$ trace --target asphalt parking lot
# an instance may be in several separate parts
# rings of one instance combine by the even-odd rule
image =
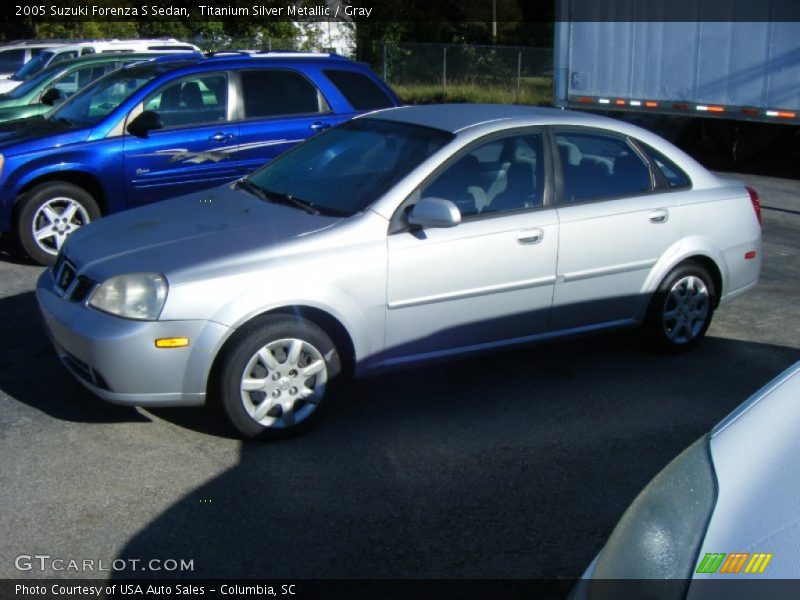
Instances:
[[[107,405],[83,389],[59,365],[40,325],[32,289],[41,270],[5,253],[0,255],[0,472],[0,577],[108,577],[104,572],[17,571],[14,557],[37,553],[67,559],[193,560],[194,571],[168,574],[191,577],[572,578],[580,575],[640,488],[672,458],[768,380],[800,358],[800,181],[750,175],[741,177],[759,189],[764,207],[764,267],[758,288],[718,310],[706,340],[691,354],[669,357],[652,354],[630,332],[583,339],[434,366],[356,382],[346,387],[326,421],[305,436],[277,443],[242,443],[200,409],[151,411]]]

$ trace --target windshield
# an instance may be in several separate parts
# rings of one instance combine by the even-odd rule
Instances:
[[[46,69],[48,70],[39,73],[26,81],[23,82],[6,94],[6,97],[18,99],[24,96],[29,92],[36,89],[44,82],[53,76],[55,70],[51,69]]]
[[[18,81],[24,81],[36,74],[46,67],[55,54],[50,51],[45,51],[29,61],[18,70],[11,78],[12,79]]]
[[[50,120],[61,121],[80,126],[87,126],[96,124],[134,93],[161,73],[159,69],[143,68],[130,68],[117,70],[103,77],[76,93],[48,116]]]
[[[451,140],[452,134],[431,128],[374,119],[358,119],[347,123],[311,139],[269,163],[247,178],[247,184],[258,189],[266,200],[282,201],[288,200],[293,204],[303,204],[323,214],[349,216],[365,209],[424,160]]]

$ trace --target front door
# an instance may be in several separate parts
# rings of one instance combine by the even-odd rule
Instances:
[[[453,201],[462,212],[462,223],[451,228],[400,231],[388,236],[388,272],[386,338],[386,356],[389,363],[456,352],[483,344],[494,344],[544,333],[547,329],[554,285],[559,232],[556,210],[544,203],[545,175],[541,132],[526,131],[477,144],[455,159],[446,170],[417,192],[418,197],[438,197]]]
[[[135,206],[193,192],[234,180],[238,175],[238,125],[230,119],[228,84],[228,73],[203,73],[167,83],[143,101],[142,109],[158,112],[164,123],[164,129],[149,132],[146,138],[125,134],[124,155],[125,175],[128,182],[128,205]]]

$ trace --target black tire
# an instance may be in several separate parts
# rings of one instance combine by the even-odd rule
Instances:
[[[210,386],[213,401],[218,402],[232,425],[243,437],[273,439],[289,437],[305,431],[317,424],[324,415],[330,403],[330,382],[341,370],[339,355],[331,339],[320,327],[302,317],[283,315],[269,315],[247,326],[235,335],[223,349]],[[288,340],[298,340],[302,345],[296,363],[291,363]],[[253,383],[264,381],[264,387],[256,390],[243,391],[243,382],[246,375]],[[324,369],[304,378],[301,369],[316,364],[320,360]],[[260,350],[269,352],[276,363],[271,370],[258,354]],[[298,401],[299,396],[313,389],[315,401],[306,400]],[[261,419],[258,412],[262,407],[266,412]]]
[[[48,265],[54,262],[61,244],[72,231],[101,216],[101,211],[95,199],[84,189],[74,184],[66,182],[50,182],[39,185],[27,193],[20,201],[16,225],[17,238],[23,251],[39,264]],[[50,226],[51,235],[38,240],[33,231],[41,230]],[[59,219],[64,219],[54,223],[48,216],[44,209],[48,204],[51,211]],[[71,209],[71,215],[65,215]]]
[[[687,351],[695,347],[703,338],[711,322],[716,304],[716,290],[713,279],[705,267],[691,260],[678,265],[670,271],[660,284],[651,301],[645,323],[645,329],[648,336],[657,349],[669,353],[678,353]]]

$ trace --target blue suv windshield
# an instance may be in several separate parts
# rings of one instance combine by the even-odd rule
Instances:
[[[161,74],[162,70],[151,68],[135,68],[131,69],[121,69],[101,78],[77,93],[51,114],[48,118],[55,121],[60,121],[79,126],[90,126],[96,124],[134,93],[153,79]]]
[[[419,164],[451,140],[452,134],[436,129],[375,119],[358,119],[337,127],[306,142],[269,163],[251,175],[245,182],[244,189],[253,189],[266,200],[306,207],[309,211],[336,216],[350,216],[365,209]]]

